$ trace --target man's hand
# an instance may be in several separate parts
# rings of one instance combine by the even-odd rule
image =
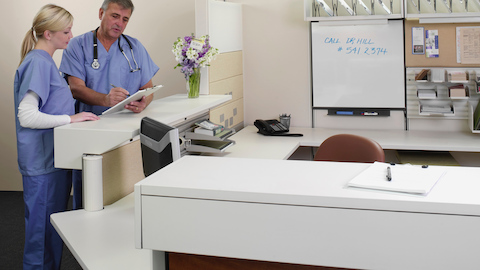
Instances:
[[[129,93],[128,91],[120,87],[115,87],[110,90],[110,92],[105,97],[105,101],[106,107],[112,107],[122,101],[128,97]]]
[[[153,94],[146,96],[142,97],[142,99],[135,101],[131,102],[124,107],[124,108],[136,113],[139,113],[143,111],[151,102],[153,100],[154,94]],[[153,87],[153,84],[151,79],[149,82],[140,88],[140,89],[144,89]]]
[[[148,105],[147,103],[147,99],[144,95],[140,100],[130,102],[129,104],[125,105],[125,109],[127,109],[133,112],[138,113],[142,112],[146,107]]]

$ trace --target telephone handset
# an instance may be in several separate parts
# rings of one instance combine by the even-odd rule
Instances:
[[[273,119],[271,120],[259,120],[259,119],[254,122],[254,125],[259,129],[258,133],[260,133],[264,135],[273,136],[303,136],[303,134],[294,134],[286,133],[290,130],[277,120]]]

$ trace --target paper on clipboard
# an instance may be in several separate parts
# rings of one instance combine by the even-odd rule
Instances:
[[[422,168],[421,166],[397,164],[393,166],[387,163],[375,162],[371,166],[351,180],[348,184],[349,187],[355,187],[369,189],[389,191],[424,195],[428,194],[437,182],[445,173],[445,169],[441,167],[431,166],[427,168]],[[391,181],[386,180],[387,170],[389,166],[391,169]]]
[[[113,113],[124,110],[125,105],[126,105],[131,102],[134,101],[141,99],[143,96],[147,96],[154,93],[155,92],[159,89],[163,87],[163,85],[159,85],[144,89],[138,91],[134,94],[110,108],[103,112],[102,115],[112,114]]]

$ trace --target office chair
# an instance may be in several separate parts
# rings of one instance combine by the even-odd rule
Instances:
[[[314,157],[314,161],[328,161],[351,162],[359,162],[372,163],[376,161],[383,162],[385,161],[385,154],[383,148],[374,140],[361,136],[350,134],[337,134],[326,139],[319,147]]]

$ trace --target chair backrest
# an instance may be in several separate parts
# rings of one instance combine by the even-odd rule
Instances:
[[[326,139],[319,147],[314,157],[314,161],[328,161],[351,162],[359,162],[372,163],[376,161],[383,162],[385,161],[385,154],[383,148],[374,140],[361,136],[350,134],[337,134]]]

